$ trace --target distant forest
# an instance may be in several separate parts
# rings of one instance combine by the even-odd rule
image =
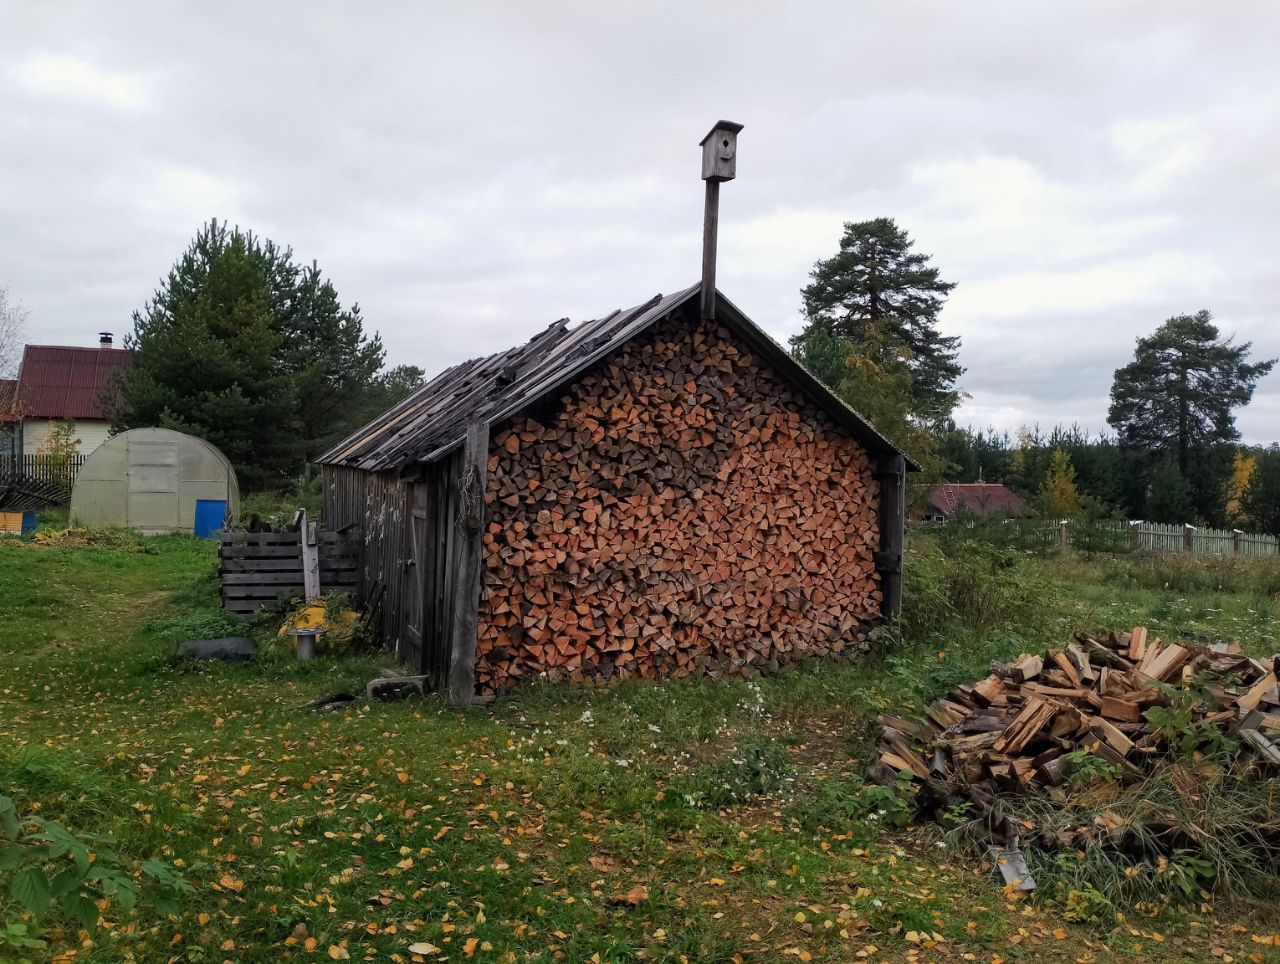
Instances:
[[[846,224],[836,254],[816,262],[801,296],[806,327],[790,341],[794,357],[901,446],[924,468],[915,481],[918,499],[941,480],[1005,482],[1050,518],[1111,515],[1148,521],[1236,527],[1280,535],[1280,449],[1242,446],[1234,413],[1250,403],[1257,383],[1274,369],[1276,359],[1252,359],[1252,345],[1221,333],[1208,310],[1170,317],[1136,342],[1132,358],[1115,370],[1106,419],[1114,434],[1091,436],[1079,428],[1025,429],[1015,435],[958,427],[953,419],[963,393],[959,337],[941,334],[938,318],[955,284],[943,279],[929,256],[915,250],[911,237],[889,217]]]
[[[1280,535],[1280,445],[1265,447],[1223,443],[1194,451],[1185,480],[1174,461],[1149,450],[1123,447],[1112,434],[1089,434],[1077,426],[1027,429],[1017,434],[960,427],[951,422],[938,432],[938,452],[946,464],[945,477],[954,482],[1002,482],[1040,506],[1057,481],[1054,452],[1063,454],[1070,467],[1072,484],[1083,506],[1133,519],[1247,529]]]

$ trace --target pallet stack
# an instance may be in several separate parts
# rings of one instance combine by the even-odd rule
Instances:
[[[721,327],[671,324],[626,347],[538,419],[524,418],[492,436],[486,495],[488,515],[477,649],[477,685],[481,693],[504,691],[524,679],[542,674],[581,681],[761,671],[804,656],[838,653],[865,646],[864,626],[879,615],[882,595],[873,557],[879,545],[878,490],[866,452]]]
[[[1011,665],[994,665],[986,680],[959,688],[930,706],[922,723],[882,715],[881,755],[872,775],[884,782],[892,782],[904,771],[911,774],[922,810],[940,818],[957,805],[969,803],[973,817],[1001,842],[1017,836],[1018,827],[1001,814],[996,802],[999,795],[1023,793],[1037,787],[1063,799],[1075,751],[1085,750],[1112,765],[1123,779],[1142,776],[1175,755],[1170,742],[1181,738],[1149,720],[1152,707],[1174,707],[1189,714],[1187,732],[1216,729],[1244,743],[1266,765],[1280,765],[1280,700],[1277,659],[1259,660],[1243,655],[1236,644],[1163,643],[1140,628],[1099,639],[1081,633],[1065,648],[1023,657]]]

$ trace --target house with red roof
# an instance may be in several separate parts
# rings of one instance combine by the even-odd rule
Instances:
[[[99,347],[25,345],[17,379],[0,381],[0,418],[8,427],[7,437],[0,433],[0,454],[33,455],[46,445],[50,432],[59,422],[70,420],[75,423],[80,455],[88,455],[109,436],[110,420],[107,409],[116,374],[131,364],[132,352],[114,347],[111,333],[100,334]]]
[[[971,483],[944,483],[932,489],[920,515],[925,521],[945,521],[959,514],[1005,517],[1024,517],[1033,514],[1022,497],[1002,484],[985,482]]]

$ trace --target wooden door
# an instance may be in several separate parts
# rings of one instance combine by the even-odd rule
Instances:
[[[405,555],[401,563],[401,660],[418,673],[423,673],[425,625],[424,583],[429,568],[428,553],[428,487],[421,482],[407,486]]]
[[[430,505],[425,507],[425,530],[424,569],[420,585],[424,594],[423,650],[420,672],[431,677],[432,687],[441,692],[447,686],[450,665],[453,610],[451,579],[456,556],[456,484],[457,458],[449,457],[428,467],[424,484],[430,493]]]

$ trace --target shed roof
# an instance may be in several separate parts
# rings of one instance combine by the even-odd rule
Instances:
[[[1001,483],[945,483],[936,487],[930,494],[929,504],[949,516],[959,510],[981,515],[1023,515],[1029,512],[1024,499]]]
[[[412,464],[433,462],[462,444],[468,423],[480,417],[492,426],[521,411],[582,375],[589,367],[688,304],[697,304],[700,282],[669,296],[659,295],[640,305],[570,327],[567,318],[557,321],[523,345],[455,365],[436,376],[423,387],[331,449],[318,459],[322,464],[341,465],[371,471],[400,470]],[[734,331],[858,439],[872,455],[905,454],[816,379],[717,290],[717,321]],[[918,471],[919,466],[908,458],[907,468]]]
[[[17,381],[17,401],[22,417],[42,418],[105,419],[109,417],[102,404],[103,397],[110,391],[114,374],[132,363],[132,353],[124,349],[34,345],[26,345]]]

